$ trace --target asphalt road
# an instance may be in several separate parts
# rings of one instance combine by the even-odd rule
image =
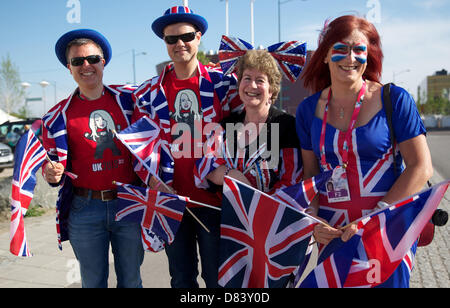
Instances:
[[[445,131],[432,131],[427,133],[427,140],[431,153],[434,168],[446,179],[450,179],[450,129]]]

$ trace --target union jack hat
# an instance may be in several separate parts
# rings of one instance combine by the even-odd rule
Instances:
[[[155,20],[152,24],[152,29],[158,37],[163,39],[164,35],[163,31],[166,26],[176,23],[185,22],[195,25],[202,34],[203,35],[206,31],[208,27],[208,24],[205,18],[201,16],[194,13],[190,8],[183,6],[175,6],[166,10],[164,14],[160,17]]]
[[[112,55],[112,49],[110,44],[106,38],[100,33],[95,30],[91,29],[76,29],[78,30],[73,30],[66,33],[60,37],[55,46],[55,51],[58,58],[61,63],[66,67],[69,61],[66,58],[66,50],[67,46],[72,40],[82,38],[90,39],[96,43],[101,47],[105,61],[105,67],[109,62]]]

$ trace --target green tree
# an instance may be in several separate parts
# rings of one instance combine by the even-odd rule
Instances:
[[[2,57],[2,61],[0,63],[0,107],[4,109],[8,114],[17,109],[24,103],[25,93],[24,89],[21,86],[21,80],[18,67],[13,63],[8,53],[6,57]]]

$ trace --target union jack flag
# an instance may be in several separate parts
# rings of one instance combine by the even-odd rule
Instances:
[[[127,221],[140,222],[143,229],[142,231],[144,247],[149,246],[149,243],[155,242],[155,237],[150,233],[153,233],[166,243],[170,244],[173,240],[181,222],[188,198],[152,190],[148,188],[138,187],[127,184],[117,183],[118,187],[118,211],[115,217],[116,221],[124,220]],[[155,247],[151,243],[149,247]]]
[[[144,116],[119,133],[116,134],[117,138],[125,145],[138,160],[138,164],[134,166],[137,173],[146,184],[148,181],[148,173],[142,171],[142,166],[152,175],[157,176],[159,173],[160,164],[167,165],[167,163],[170,170],[168,173],[172,172],[170,165],[173,160],[171,156],[167,141],[162,136],[163,133],[158,124],[146,116]],[[168,180],[171,176],[167,175],[163,176],[163,180]],[[167,171],[169,168],[163,168],[161,172]]]
[[[306,252],[315,223],[297,210],[290,207],[253,188],[225,176],[223,191],[223,200],[222,209],[219,278],[219,285],[226,287],[271,287],[279,280],[289,275],[301,264]]]
[[[324,186],[327,181],[331,178],[334,171],[330,170],[321,173],[318,175],[308,179],[300,182],[294,185],[283,188],[277,190],[273,196],[274,197],[302,211],[306,209],[317,194]]]
[[[385,282],[404,261],[412,268],[412,257],[410,251],[426,224],[430,219],[443,197],[448,187],[450,180],[447,180],[420,193],[400,201],[386,208],[376,211],[371,214],[361,218],[358,223],[358,233],[350,239],[347,243],[343,243],[340,239],[336,239],[326,246],[319,257],[318,265],[305,279],[299,287],[374,287]],[[399,285],[391,285],[395,287]]]
[[[27,257],[32,256],[27,243],[23,218],[27,211],[33,196],[36,183],[36,172],[41,166],[46,156],[46,152],[32,130],[28,130],[20,139],[16,145],[15,154],[15,159],[12,186],[12,191],[10,239],[10,252],[15,255]]]

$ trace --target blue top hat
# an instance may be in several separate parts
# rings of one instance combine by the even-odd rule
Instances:
[[[67,46],[72,40],[82,38],[90,39],[96,43],[101,47],[105,61],[105,67],[109,62],[112,55],[112,51],[111,46],[108,41],[103,35],[96,31],[91,29],[79,29],[68,32],[59,38],[55,46],[55,51],[58,58],[61,63],[66,67],[69,61],[66,58],[66,50]]]
[[[164,15],[155,20],[152,24],[152,28],[155,33],[158,37],[163,38],[164,36],[163,31],[166,26],[176,23],[185,22],[195,25],[203,35],[207,31],[208,25],[206,19],[199,15],[195,14],[192,10],[187,7],[181,6],[175,6],[170,8],[165,11]]]

